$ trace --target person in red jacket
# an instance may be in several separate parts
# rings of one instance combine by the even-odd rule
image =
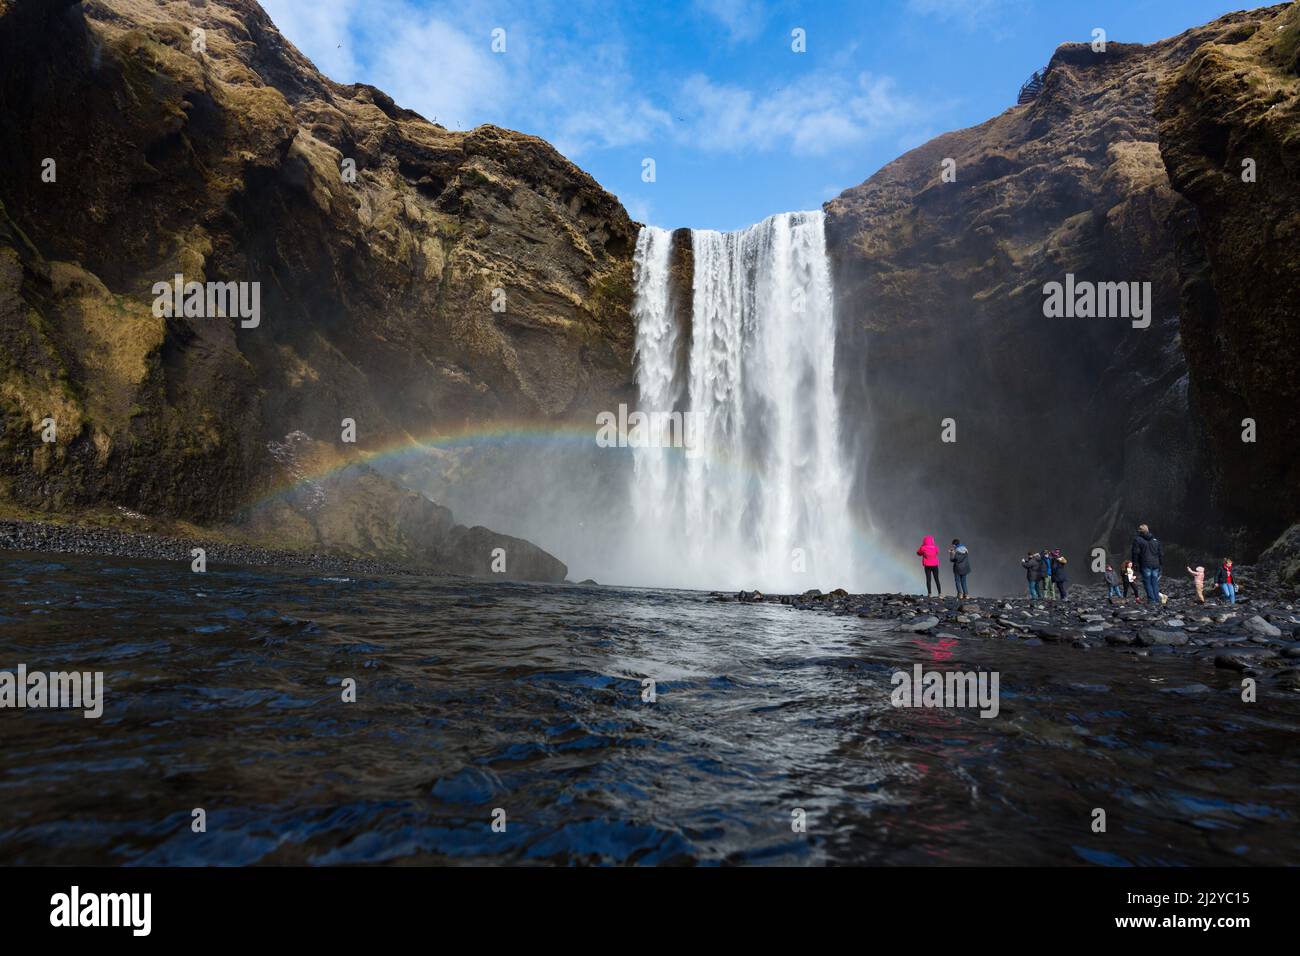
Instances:
[[[937,595],[942,596],[939,574],[939,552],[932,536],[926,535],[916,553],[921,556],[926,580],[927,595],[931,595],[931,579],[933,578],[934,591]]]

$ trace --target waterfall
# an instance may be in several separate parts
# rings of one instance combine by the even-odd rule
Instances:
[[[688,411],[696,428],[692,448],[665,448],[660,440],[634,448],[632,504],[646,583],[667,586],[785,591],[854,586],[861,576],[853,565],[852,517],[848,510],[850,471],[840,446],[838,405],[834,390],[835,334],[830,273],[821,211],[778,214],[748,229],[729,233],[701,230],[690,233],[694,266],[689,317],[675,314],[672,284],[672,233],[648,226],[639,234],[634,263],[637,379],[641,412]],[[689,337],[689,363],[677,358]]]

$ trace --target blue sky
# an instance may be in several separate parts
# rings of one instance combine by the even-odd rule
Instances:
[[[373,83],[404,105],[452,129],[491,123],[543,136],[621,199],[635,219],[667,227],[738,229],[779,211],[813,208],[939,132],[977,124],[1011,105],[1019,86],[1064,41],[1087,41],[1098,26],[1115,42],[1152,42],[1239,8],[1221,0],[829,0],[814,3],[779,0],[529,0],[261,0],[284,34],[335,81]],[[642,181],[643,159],[655,160],[655,182]],[[807,52],[792,51],[794,29],[804,30]],[[504,29],[504,52],[493,51],[493,30]]]

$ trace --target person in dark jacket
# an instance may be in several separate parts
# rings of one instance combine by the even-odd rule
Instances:
[[[1123,593],[1120,574],[1108,563],[1105,568],[1104,579],[1109,588],[1108,598],[1123,598]]]
[[[1230,604],[1236,604],[1236,583],[1233,573],[1233,561],[1229,558],[1224,558],[1223,563],[1216,573],[1215,583],[1220,589],[1223,596],[1227,598]]]
[[[1043,577],[1040,586],[1041,596],[1046,599],[1054,599],[1056,595],[1052,570],[1053,559],[1051,549],[1044,548],[1039,553],[1039,558],[1043,568]]]
[[[1059,549],[1052,551],[1052,580],[1055,585],[1061,600],[1067,599],[1068,585],[1068,577],[1066,569],[1068,562]]]
[[[953,539],[949,551],[949,555],[952,566],[956,591],[959,597],[969,597],[967,585],[967,577],[970,573],[971,569],[969,553],[967,547],[962,545],[959,539]]]
[[[1142,603],[1138,582],[1140,575],[1135,569],[1132,561],[1125,561],[1121,567],[1120,575],[1123,583],[1123,597],[1127,598],[1131,589],[1133,597],[1137,603]]]
[[[1146,523],[1139,525],[1137,534],[1133,540],[1131,551],[1131,560],[1141,575],[1149,602],[1160,603],[1159,588],[1162,565],[1162,550],[1160,542],[1150,531]]]
[[[1022,561],[1022,565],[1026,570],[1029,599],[1036,600],[1040,598],[1040,583],[1043,579],[1044,571],[1042,562],[1038,554],[1031,552]]]

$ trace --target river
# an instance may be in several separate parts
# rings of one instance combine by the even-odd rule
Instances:
[[[106,700],[100,720],[65,710],[0,710],[0,862],[61,864],[442,863],[465,864],[1284,864],[1298,861],[1300,695],[1269,694],[1244,704],[1238,676],[1180,656],[1133,657],[1110,651],[899,633],[880,621],[715,600],[699,592],[489,583],[454,579],[335,577],[215,567],[203,574],[160,562],[0,552],[0,669],[103,671]],[[894,708],[891,675],[919,663],[928,669],[997,671],[1001,680],[999,716],[982,719],[975,710]],[[346,679],[356,681],[356,702],[343,702]],[[1106,832],[1094,832],[1095,809],[1106,811]],[[201,807],[207,830],[192,829]]]

